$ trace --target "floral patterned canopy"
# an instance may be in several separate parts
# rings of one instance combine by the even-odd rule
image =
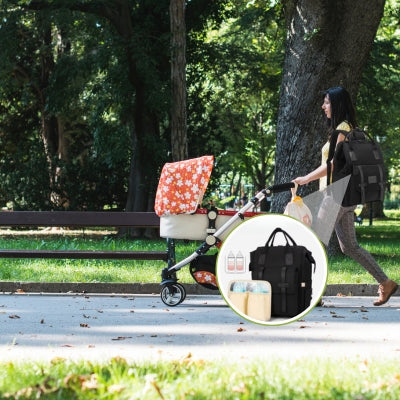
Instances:
[[[165,164],[162,170],[157,190],[155,202],[155,211],[158,216],[176,214],[189,214],[195,212],[202,200],[209,181],[213,166],[214,156],[202,156],[202,157]]]

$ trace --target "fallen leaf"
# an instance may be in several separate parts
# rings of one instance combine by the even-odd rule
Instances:
[[[43,324],[44,324],[45,320],[44,322],[44,319],[41,319],[40,323]]]
[[[312,328],[310,326],[302,325],[298,328],[302,329],[307,328]]]
[[[118,393],[122,392],[125,388],[125,386],[124,385],[116,384],[112,384],[114,385],[110,385],[107,390],[110,393]]]
[[[368,362],[367,360],[363,360],[359,365],[359,368],[360,372],[366,372],[368,368]]]
[[[16,315],[10,315],[9,318],[12,319],[20,319],[20,316]]]
[[[340,316],[340,315],[335,314],[331,316],[334,318],[346,318],[344,316]]]
[[[95,374],[91,374],[90,377],[90,379],[83,380],[81,387],[83,389],[98,389],[98,384],[97,375]]]
[[[72,345],[68,344],[65,344],[61,345],[61,347],[75,347]]]
[[[80,327],[86,328],[90,328],[90,326],[88,324],[84,323],[80,323]]]
[[[245,331],[245,329],[240,327],[237,329],[237,332],[241,332]]]
[[[232,387],[232,391],[235,392],[242,393],[246,393],[247,391],[246,386],[244,382],[240,382],[240,384]]]
[[[155,335],[150,335],[150,337],[157,337],[157,334],[153,334]]]
[[[111,340],[115,341],[124,340],[129,338],[133,338],[130,336],[119,336],[116,338],[112,338]]]
[[[22,289],[18,289],[17,288],[16,293],[25,294],[25,291]]]

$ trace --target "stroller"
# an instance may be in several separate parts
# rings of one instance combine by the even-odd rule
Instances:
[[[155,205],[155,213],[160,216],[160,236],[166,238],[168,251],[168,266],[161,271],[161,300],[168,306],[175,306],[183,302],[186,296],[185,287],[179,283],[176,272],[190,263],[190,273],[197,283],[210,289],[218,290],[215,273],[217,254],[205,255],[210,249],[219,245],[230,232],[244,220],[260,214],[251,211],[260,201],[274,193],[286,191],[294,187],[292,182],[271,186],[260,191],[238,211],[219,210],[212,206],[207,209],[199,208],[211,174],[214,160],[213,156],[204,156],[199,158],[164,164],[157,190]],[[176,264],[175,257],[175,239],[198,240],[204,241],[192,254]]]

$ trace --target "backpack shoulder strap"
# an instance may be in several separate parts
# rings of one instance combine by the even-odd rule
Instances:
[[[338,125],[339,128],[343,128],[347,125],[350,129],[351,130],[342,129],[338,129],[334,130],[331,136],[328,156],[327,163],[327,184],[328,186],[331,182],[331,177],[332,167],[331,163],[333,159],[335,153],[337,141],[338,137],[340,133],[344,135],[345,136],[345,140],[348,140],[350,134],[354,128],[353,128],[352,124],[347,121],[344,121]]]
[[[339,131],[335,130],[332,134],[330,138],[330,142],[328,156],[326,163],[327,163],[327,185],[328,187],[331,182],[331,174],[332,170],[331,166],[331,162],[333,159],[336,147],[337,139],[338,139]]]

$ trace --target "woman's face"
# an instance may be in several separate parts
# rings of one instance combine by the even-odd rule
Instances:
[[[331,119],[331,105],[329,97],[329,95],[326,95],[324,99],[323,106],[322,104],[322,109],[323,109],[328,119]]]

